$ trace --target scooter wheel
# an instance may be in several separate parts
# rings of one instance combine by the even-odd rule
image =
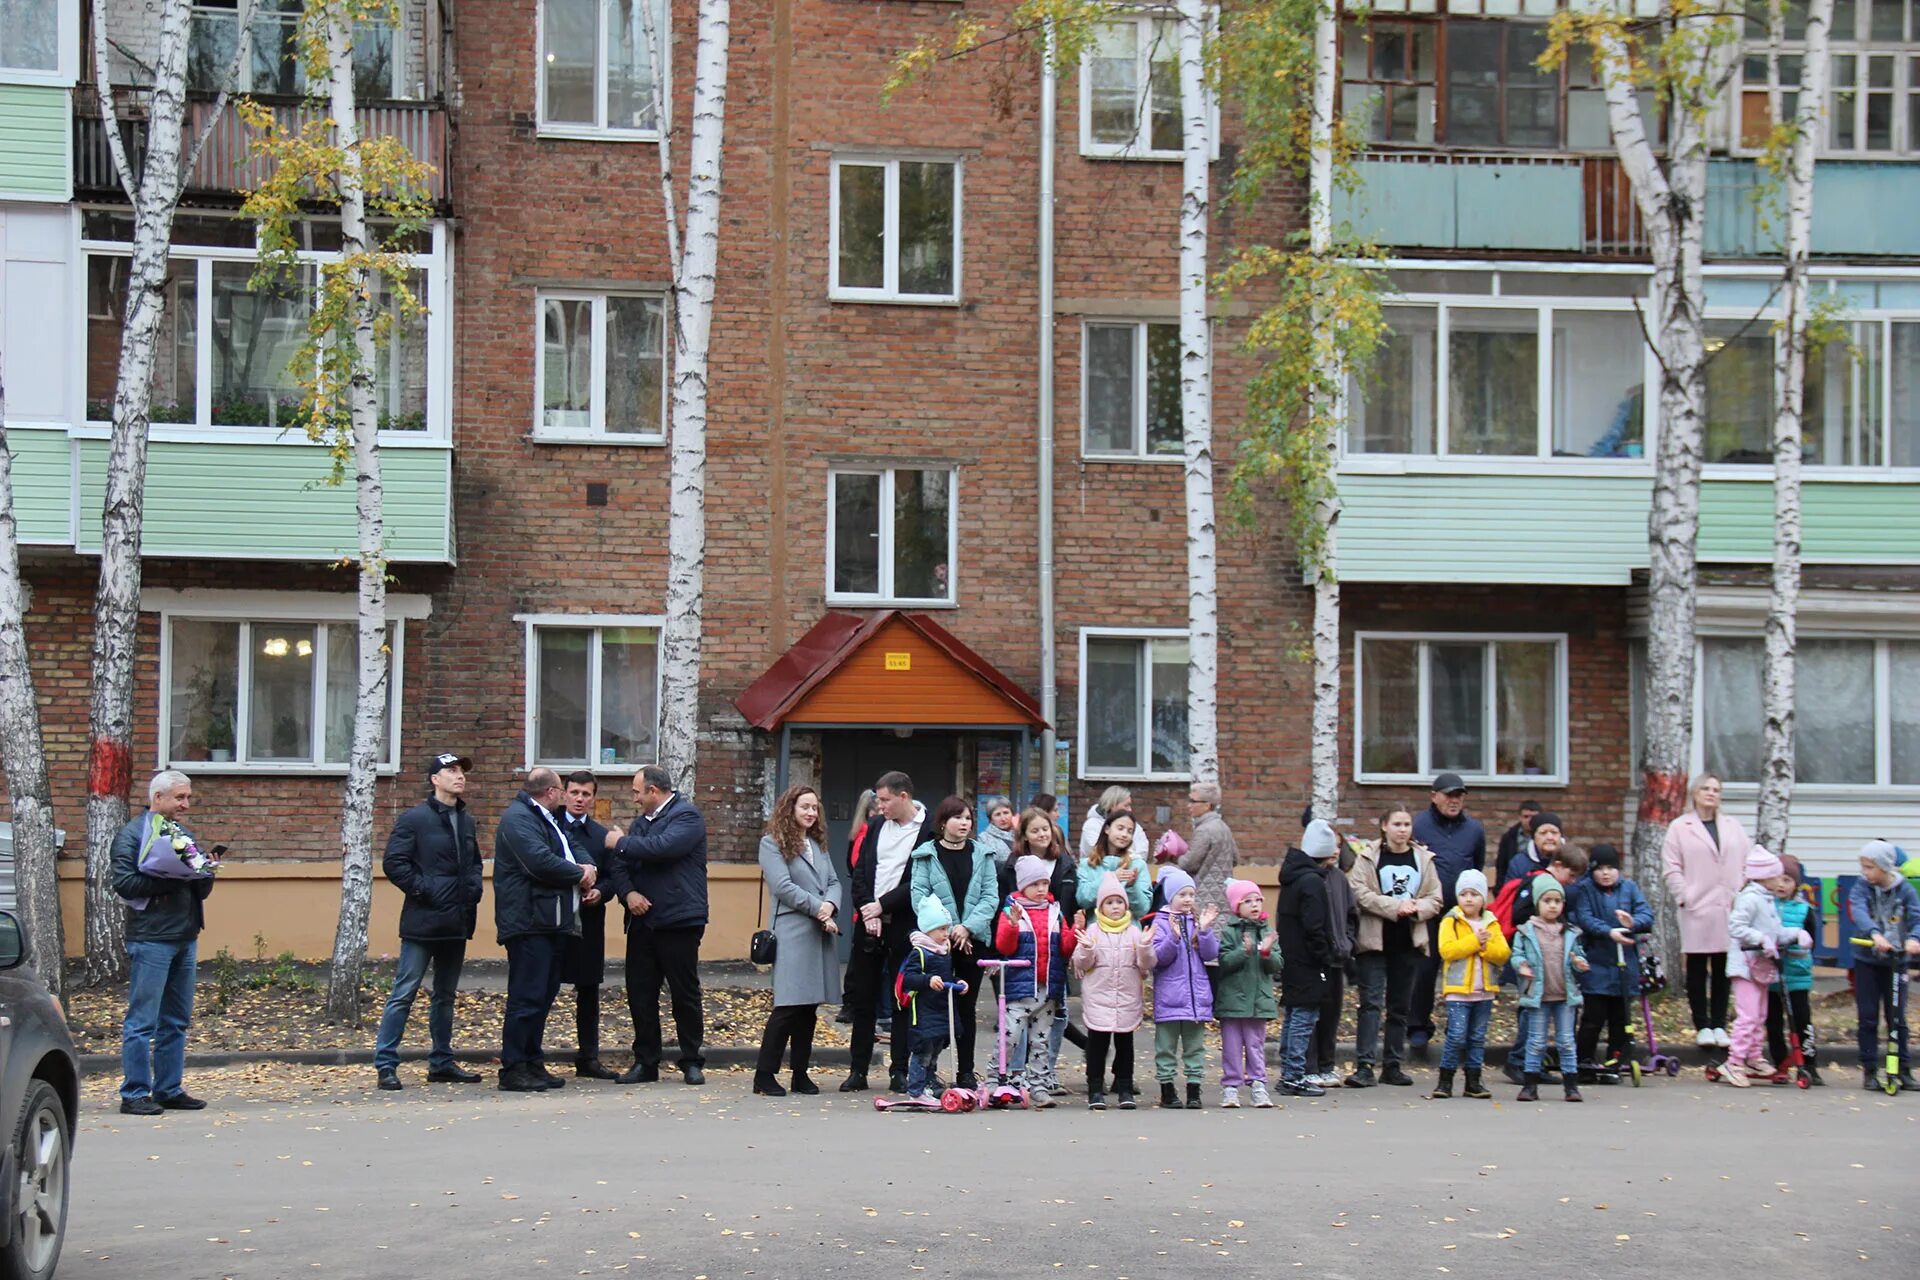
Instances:
[[[957,1090],[949,1090],[942,1095],[940,1107],[943,1112],[953,1114],[962,1112],[965,1108],[964,1096]]]
[[[1806,1090],[1811,1087],[1811,1082],[1809,1078],[1803,1074],[1795,1077],[1795,1084],[1799,1089]]]
[[[1643,1069],[1639,1062],[1635,1061],[1630,1064],[1631,1078],[1633,1087],[1637,1088],[1642,1086]]]
[[[1681,1066],[1677,1060],[1669,1060],[1666,1067],[1666,1074],[1670,1077],[1677,1077]]]

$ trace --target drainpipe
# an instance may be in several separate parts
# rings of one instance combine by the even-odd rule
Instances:
[[[1041,736],[1040,790],[1057,794],[1055,734],[1057,703],[1054,567],[1054,197],[1056,84],[1054,24],[1049,18],[1046,29],[1040,109],[1039,226],[1038,456],[1037,461],[1039,495],[1038,568],[1040,631],[1041,707],[1047,726]]]

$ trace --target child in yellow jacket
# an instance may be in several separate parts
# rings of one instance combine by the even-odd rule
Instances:
[[[1451,1098],[1455,1071],[1465,1061],[1464,1097],[1485,1099],[1491,1096],[1482,1083],[1485,1042],[1501,968],[1510,958],[1510,946],[1497,919],[1486,909],[1488,884],[1482,872],[1467,868],[1456,880],[1456,906],[1442,917],[1439,929],[1439,948],[1443,966],[1443,990],[1447,1013],[1444,1046],[1438,1080],[1431,1098]]]

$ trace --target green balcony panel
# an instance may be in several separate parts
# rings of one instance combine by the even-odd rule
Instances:
[[[1427,581],[1588,585],[1623,584],[1647,564],[1646,525],[1652,482],[1646,475],[1592,476],[1413,474],[1347,474],[1340,479],[1339,574],[1346,581],[1414,582]],[[1809,481],[1803,489],[1804,558],[1808,564],[1920,565],[1920,484]],[[1699,556],[1702,562],[1765,563],[1772,556],[1772,487],[1763,481],[1709,480],[1702,487]]]
[[[328,485],[332,462],[323,448],[307,444],[154,442],[149,448],[143,553],[151,557],[200,557],[329,561],[357,553],[355,497],[351,469],[340,486]],[[391,447],[382,452],[388,558],[396,562],[447,563],[453,560],[449,518],[450,452],[448,447]],[[79,446],[80,551],[99,551],[107,441],[85,439]]]
[[[72,537],[71,512],[72,489],[71,450],[67,431],[60,429],[51,430],[8,427],[8,443],[12,456],[11,473],[18,540],[24,545],[70,545]]]
[[[1359,236],[1389,246],[1454,248],[1456,234],[1454,177],[1451,167],[1423,162],[1403,163],[1361,160],[1355,164],[1360,184],[1353,193],[1336,189],[1333,213],[1336,222],[1349,222]]]
[[[1822,160],[1815,167],[1812,251],[1816,254],[1872,256],[1920,256],[1920,221],[1912,213],[1920,203],[1920,168],[1909,163]],[[1752,160],[1718,159],[1710,162],[1704,249],[1709,257],[1777,256],[1785,223],[1777,208],[1770,213],[1771,229],[1761,228],[1761,212],[1754,199],[1762,180]]]
[[[1421,160],[1360,160],[1356,166],[1361,183],[1355,194],[1335,193],[1335,219],[1349,222],[1357,233],[1386,247],[1550,251],[1578,251],[1583,245],[1582,171],[1578,165]]]
[[[0,84],[0,198],[66,201],[71,198],[71,163],[68,155],[71,113],[68,90],[60,87]]]

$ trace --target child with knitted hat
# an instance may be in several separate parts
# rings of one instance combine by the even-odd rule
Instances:
[[[1081,1006],[1087,1029],[1088,1109],[1105,1111],[1105,1072],[1109,1049],[1113,1050],[1113,1081],[1119,1109],[1135,1109],[1134,1036],[1144,1017],[1144,976],[1154,968],[1154,954],[1150,938],[1134,921],[1129,894],[1114,872],[1105,872],[1097,890],[1096,913],[1091,924],[1078,931],[1071,965],[1082,981]]]
[[[1456,905],[1440,920],[1439,941],[1446,1015],[1445,1037],[1437,1083],[1430,1098],[1450,1098],[1456,1069],[1465,1065],[1464,1096],[1477,1100],[1491,1097],[1482,1082],[1485,1042],[1492,1009],[1498,991],[1500,967],[1508,962],[1511,952],[1498,920],[1487,910],[1488,886],[1484,873],[1468,867],[1455,879]]]
[[[1275,936],[1267,924],[1262,890],[1252,881],[1229,878],[1224,889],[1230,915],[1222,922],[1219,956],[1213,970],[1213,1012],[1219,1021],[1223,1040],[1222,1107],[1237,1108],[1239,1087],[1245,1083],[1256,1109],[1274,1106],[1268,1093],[1265,1048],[1267,1023],[1279,1014],[1274,982],[1281,970],[1281,957],[1275,949]]]
[[[1775,1068],[1763,1056],[1768,990],[1778,977],[1781,946],[1803,941],[1810,946],[1811,938],[1801,930],[1787,931],[1778,912],[1777,897],[1792,889],[1780,859],[1756,844],[1746,858],[1744,883],[1730,911],[1727,969],[1731,981],[1735,1015],[1728,1056],[1722,1071],[1727,1082],[1737,1088],[1750,1087],[1752,1076],[1769,1077]]]
[[[1883,1008],[1890,1037],[1898,1036],[1899,1084],[1904,1091],[1920,1088],[1914,1081],[1905,1033],[1906,1020],[1894,1006],[1894,966],[1920,954],[1920,896],[1901,873],[1901,851],[1887,840],[1873,840],[1863,846],[1859,858],[1861,873],[1849,895],[1849,915],[1854,924],[1854,933],[1867,941],[1853,945],[1859,1052],[1865,1089],[1879,1088],[1877,1034]]]
[[[950,985],[956,993],[965,993],[967,985],[954,979],[948,938],[953,919],[938,896],[929,893],[916,907],[916,929],[910,936],[910,948],[900,970],[897,991],[898,1004],[909,1026],[909,1067],[907,1077],[907,1097],[916,1100],[925,1100],[939,1054],[945,1049],[951,1034],[946,993]]]
[[[1582,1065],[1599,1070],[1625,1070],[1631,1052],[1629,1002],[1639,989],[1638,952],[1634,949],[1635,931],[1651,929],[1654,913],[1635,881],[1622,875],[1620,853],[1614,845],[1596,843],[1589,852],[1589,875],[1568,889],[1568,917],[1579,931],[1590,968],[1579,980],[1584,1002],[1576,1041]],[[1598,1055],[1601,1032],[1607,1035],[1607,1056],[1603,1059]]]
[[[1026,1062],[1013,1073],[1036,1109],[1055,1105],[1044,1086],[1053,1069],[1049,1035],[1056,1008],[1065,1005],[1067,963],[1075,948],[1077,923],[1068,920],[1049,890],[1055,864],[1030,854],[1019,857],[1015,865],[1015,891],[1008,896],[996,920],[994,943],[999,955],[1030,964],[1003,970],[1007,1003],[1007,1038],[1015,1041],[1024,1030],[1028,1045]],[[1000,1084],[1014,1083],[1003,1075]]]
[[[1219,911],[1211,903],[1196,917],[1196,888],[1191,876],[1174,865],[1165,871],[1160,880],[1167,906],[1156,918],[1151,936],[1155,953],[1154,1004],[1155,1016],[1156,1074],[1161,1087],[1161,1107],[1178,1109],[1182,1105],[1175,1087],[1176,1066],[1184,1065],[1186,1080],[1186,1109],[1202,1108],[1201,1083],[1205,1067],[1204,1028],[1213,1015],[1211,983],[1206,966],[1219,958],[1221,941],[1212,927]]]
[[[1517,929],[1512,946],[1512,966],[1521,983],[1520,1006],[1530,1011],[1523,1083],[1517,1101],[1537,1101],[1547,1040],[1551,1034],[1557,1046],[1565,1099],[1569,1102],[1583,1101],[1578,1087],[1575,1018],[1582,999],[1577,976],[1589,968],[1577,930],[1568,929],[1565,919],[1566,889],[1554,875],[1541,872],[1530,885],[1534,915]]]
[[[1803,1061],[1801,1069],[1813,1087],[1826,1085],[1818,1070],[1815,1030],[1812,1020],[1813,954],[1811,946],[1801,947],[1796,941],[1782,948],[1780,989],[1769,991],[1767,1019],[1767,1044],[1776,1067],[1785,1062],[1789,1051],[1788,1022],[1799,1037]],[[1785,878],[1793,886],[1776,904],[1783,925],[1788,933],[1805,932],[1810,939],[1817,937],[1821,927],[1814,886],[1805,882],[1802,865],[1793,855],[1781,854]]]

